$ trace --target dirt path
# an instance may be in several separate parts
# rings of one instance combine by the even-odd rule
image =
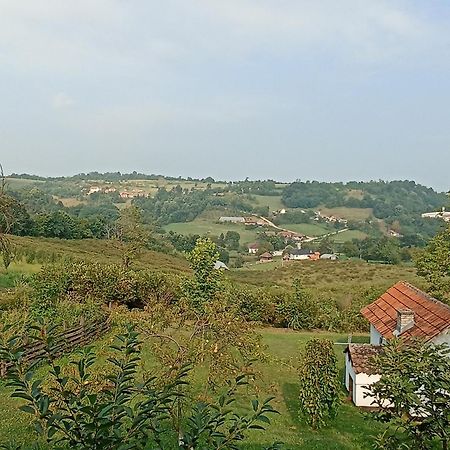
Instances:
[[[334,231],[336,232],[331,232],[326,234],[312,237],[307,235],[303,242],[311,242],[315,240],[321,239],[325,237],[333,236],[348,230],[348,228],[343,228],[345,229]],[[270,226],[278,230],[297,234],[297,232],[284,228],[278,226],[273,223],[273,222],[266,218],[261,216],[257,216],[259,218],[265,222]]]

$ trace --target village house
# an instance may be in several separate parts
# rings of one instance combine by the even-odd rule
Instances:
[[[315,252],[310,249],[305,249],[299,248],[301,249],[293,249],[289,251],[289,259],[292,260],[316,260],[320,258],[320,254],[319,252]]]
[[[259,248],[259,244],[255,243],[253,243],[248,245],[248,253],[251,254],[256,254],[258,252]]]
[[[392,287],[379,298],[361,310],[361,314],[370,322],[370,344],[349,344],[345,350],[345,384],[350,398],[356,406],[372,407],[373,397],[369,396],[367,387],[378,381],[380,377],[371,363],[372,357],[382,351],[382,346],[387,340],[398,337],[406,341],[417,338],[436,344],[445,343],[450,343],[450,307],[432,297],[406,282],[399,282]]]
[[[283,238],[285,242],[286,243],[291,240],[296,242],[300,242],[306,238],[306,236],[302,234],[290,231],[281,231],[279,234],[279,236]]]
[[[270,252],[266,252],[262,254],[261,253],[259,260],[260,263],[272,262],[273,261],[273,257],[271,253]]]
[[[256,217],[245,217],[244,220],[245,225],[250,226],[266,226],[267,224],[265,221]]]

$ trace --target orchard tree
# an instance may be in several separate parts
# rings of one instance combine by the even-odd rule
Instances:
[[[6,185],[6,178],[5,178],[2,165],[0,163],[0,251],[5,269],[7,269],[12,261],[13,257],[12,245],[8,235],[11,231],[13,223],[13,217],[11,213],[11,207],[12,199],[5,193]]]
[[[135,206],[131,206],[122,210],[116,224],[116,239],[122,252],[122,263],[125,268],[129,268],[133,262],[147,245],[149,238],[149,234],[142,223],[140,209]]]
[[[425,278],[430,285],[430,293],[437,298],[450,303],[450,224],[446,229],[436,235],[429,243],[426,248],[419,253],[415,258],[415,262],[418,274]]]
[[[304,351],[301,356],[299,372],[300,386],[299,385],[300,393],[299,397],[300,403],[300,415],[312,428],[317,429],[325,425],[329,419],[333,419],[336,416],[339,405],[339,372],[337,366],[337,359],[334,351],[333,344],[330,340],[311,339],[307,343]]]
[[[213,268],[220,255],[216,245],[209,238],[201,238],[197,240],[195,248],[191,252],[186,255],[193,271],[193,279],[187,281],[185,285],[185,294],[195,307],[201,309],[203,304],[212,301],[221,288],[222,272]]]
[[[385,431],[377,438],[376,445],[378,449],[396,449],[400,448],[424,450],[434,448],[448,449],[450,437],[450,349],[447,344],[437,345],[418,342],[405,343],[400,340],[392,340],[383,347],[383,352],[374,358],[373,363],[381,377],[379,381],[370,386],[370,395],[374,397],[374,405],[379,410],[373,414],[377,420],[388,425]]]

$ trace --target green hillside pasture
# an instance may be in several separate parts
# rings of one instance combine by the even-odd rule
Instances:
[[[283,441],[286,449],[297,450],[329,449],[334,450],[370,449],[372,436],[380,430],[380,425],[365,417],[361,411],[345,400],[346,392],[342,390],[343,403],[335,420],[319,431],[313,431],[298,418],[298,375],[296,370],[299,353],[309,339],[316,337],[329,339],[336,343],[347,343],[347,336],[342,334],[319,332],[299,332],[277,329],[261,329],[263,343],[266,347],[267,359],[263,362],[256,363],[256,380],[260,399],[274,396],[273,405],[281,414],[270,418],[272,422],[264,433],[252,432],[249,436],[249,442],[239,448],[247,450],[260,450],[277,441]],[[29,415],[17,410],[23,401],[9,398],[10,390],[0,385],[0,442],[18,445],[22,443],[29,445],[35,441]],[[144,370],[155,368],[155,360],[148,344],[144,343],[143,352]],[[344,345],[336,344],[335,349],[341,374],[344,366]],[[248,395],[243,392],[238,404],[240,409],[248,409]],[[194,391],[202,389],[201,376],[195,376]],[[353,336],[353,342],[367,342],[368,336]],[[109,344],[110,340],[108,336],[97,344],[99,348]],[[43,442],[41,449],[48,449]],[[167,450],[176,450],[166,446]],[[69,358],[64,358],[65,364]]]
[[[260,207],[264,207],[268,206],[270,212],[272,211],[276,211],[287,207],[282,203],[281,198],[281,196],[273,196],[255,195],[256,202],[255,206]]]
[[[304,234],[308,236],[320,236],[335,231],[335,229],[329,228],[325,225],[317,223],[303,223],[301,224],[289,224],[281,225],[281,227],[292,231]]]
[[[45,256],[48,260],[66,257],[70,257],[89,260],[107,264],[121,263],[122,250],[113,241],[93,239],[75,240],[67,240],[48,238],[22,237],[11,236],[11,240],[17,247]],[[188,262],[180,255],[170,255],[152,251],[144,250],[135,262],[136,267],[164,271],[176,272],[177,273],[189,271]]]
[[[341,233],[337,233],[329,237],[336,243],[343,243],[348,241],[352,241],[353,239],[357,239],[361,240],[366,238],[367,236],[368,235],[363,232],[358,230],[346,230]]]
[[[336,300],[342,305],[346,305],[352,297],[362,289],[373,288],[381,292],[385,290],[400,280],[408,281],[420,288],[426,288],[424,280],[417,276],[415,268],[405,266],[365,263],[367,262],[350,260],[342,261],[331,261],[325,260],[313,261],[307,260],[305,261],[294,261],[284,262],[282,268],[276,263],[267,263],[267,267],[273,269],[261,271],[248,268],[234,269],[228,273],[229,278],[236,283],[258,287],[273,286],[290,287],[295,279],[299,278],[303,286],[311,291],[315,295],[319,296],[323,295]]]
[[[44,181],[39,180],[35,180],[16,178],[11,178],[7,177],[6,180],[6,186],[7,190],[9,188],[14,190],[24,188],[28,188],[32,187],[32,186],[40,183],[44,183]]]
[[[81,204],[85,204],[87,202],[83,201],[82,201],[74,197],[70,197],[66,198],[55,197],[55,200],[60,201],[66,207],[73,207],[77,206]]]
[[[182,223],[174,223],[164,226],[165,231],[173,231],[177,233],[187,235],[191,234],[206,235],[206,236],[210,235],[217,236],[222,233],[225,235],[227,231],[235,231],[239,233],[241,237],[240,242],[241,244],[255,241],[257,237],[257,233],[267,228],[248,229],[243,224],[223,223],[216,223],[215,221],[198,218],[193,221]]]
[[[373,212],[372,208],[357,208],[341,207],[331,208],[319,207],[318,210],[324,215],[329,216],[333,216],[344,219],[355,221],[363,221],[369,217],[373,216]]]

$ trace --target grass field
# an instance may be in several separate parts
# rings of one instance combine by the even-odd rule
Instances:
[[[264,207],[268,206],[269,207],[269,211],[276,211],[287,207],[282,203],[281,198],[281,196],[271,196],[255,195],[256,202],[258,207]]]
[[[235,231],[239,233],[241,237],[240,241],[241,244],[256,241],[257,233],[261,229],[247,229],[244,224],[221,223],[217,223],[212,219],[198,218],[191,222],[181,223],[175,223],[167,225],[163,228],[167,231],[173,231],[182,234],[217,235],[224,234],[228,231]]]
[[[58,257],[68,256],[95,261],[102,263],[121,263],[122,249],[118,247],[111,241],[94,239],[72,240],[11,236],[11,242],[18,247],[23,248],[47,255],[54,255]],[[176,272],[176,273],[189,271],[188,262],[180,255],[171,255],[152,251],[144,250],[137,259],[135,263],[137,267],[145,268],[164,271]]]
[[[286,449],[296,450],[301,449],[333,449],[337,450],[352,449],[370,449],[372,435],[380,428],[374,421],[365,418],[362,412],[345,400],[340,409],[338,417],[327,426],[319,431],[313,431],[298,418],[298,376],[296,370],[299,352],[309,338],[315,337],[326,338],[336,343],[347,341],[347,336],[342,334],[319,332],[299,332],[277,329],[261,329],[260,333],[266,346],[267,360],[256,364],[257,374],[257,382],[260,398],[274,396],[273,406],[282,414],[273,418],[272,423],[264,433],[254,433],[250,435],[250,442],[240,448],[248,450],[261,450],[275,441],[283,441]],[[29,421],[29,416],[17,409],[22,401],[9,398],[9,390],[0,384],[0,443],[31,444],[34,440]],[[143,352],[144,370],[155,366],[149,348],[144,346]],[[344,366],[343,350],[345,345],[334,345],[341,374]],[[354,336],[352,341],[367,342],[367,336]],[[342,399],[347,395],[342,389]]]
[[[363,239],[367,237],[367,234],[358,230],[348,230],[341,233],[338,233],[331,236],[331,239],[336,243],[342,243],[353,240],[354,239]]]
[[[329,216],[333,216],[344,219],[356,221],[363,221],[369,217],[373,216],[373,212],[371,208],[357,208],[341,207],[331,208],[319,207],[318,210],[324,215]]]
[[[335,231],[335,229],[328,228],[326,225],[315,223],[310,224],[307,223],[303,224],[289,224],[281,225],[281,227],[285,228],[292,231],[304,234],[308,236],[318,236],[326,234]]]
[[[240,284],[254,286],[287,287],[292,285],[293,281],[298,277],[301,281],[303,286],[317,294],[327,296],[334,299],[344,306],[361,289],[373,288],[381,292],[397,282],[403,280],[410,282],[420,288],[426,288],[424,280],[417,276],[415,268],[404,266],[376,264],[370,264],[359,260],[333,261],[322,260],[316,261],[291,261],[281,266],[281,263],[276,262],[246,267],[230,271],[228,275],[231,280]]]

